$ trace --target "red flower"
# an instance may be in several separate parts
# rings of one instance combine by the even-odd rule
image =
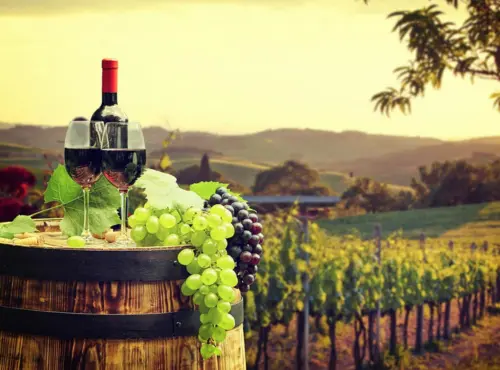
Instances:
[[[11,221],[20,214],[23,204],[20,199],[12,198],[0,198],[0,222],[4,222]]]

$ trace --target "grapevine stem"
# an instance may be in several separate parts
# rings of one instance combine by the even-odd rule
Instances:
[[[64,206],[64,204],[58,204],[58,205],[36,212],[30,215],[31,218],[38,215],[58,208]]]

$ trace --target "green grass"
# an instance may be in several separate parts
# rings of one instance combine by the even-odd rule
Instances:
[[[500,202],[482,204],[404,211],[361,215],[330,220],[318,220],[319,225],[335,235],[346,235],[358,230],[363,238],[371,238],[373,234],[373,226],[378,223],[382,226],[382,232],[384,236],[403,229],[403,236],[412,239],[418,238],[422,232],[428,237],[435,237],[456,238],[464,236],[473,236],[480,237],[500,235]]]

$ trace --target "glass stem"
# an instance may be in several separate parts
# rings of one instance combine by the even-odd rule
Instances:
[[[121,201],[121,222],[120,235],[119,239],[122,240],[126,240],[128,239],[127,232],[127,228],[126,223],[128,211],[127,203],[127,199],[128,191],[120,191]]]
[[[90,238],[91,234],[89,228],[89,207],[90,193],[90,189],[89,187],[86,187],[82,188],[83,192],[84,212],[84,219],[82,237],[86,238]]]

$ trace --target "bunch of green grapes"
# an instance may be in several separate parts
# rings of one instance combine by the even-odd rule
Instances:
[[[205,359],[222,354],[218,345],[226,339],[226,332],[234,328],[236,319],[230,314],[231,304],[235,298],[235,292],[233,288],[238,284],[238,277],[234,270],[236,264],[232,257],[226,253],[227,239],[232,237],[235,232],[232,222],[232,214],[223,205],[215,205],[207,211],[190,207],[182,214],[177,210],[155,210],[148,207],[138,208],[129,219],[129,224],[132,228],[131,235],[134,241],[140,245],[161,245],[165,246],[184,245],[192,246],[181,250],[178,255],[178,262],[186,267],[190,275],[181,286],[181,291],[184,296],[192,296],[193,301],[200,311],[200,326],[197,338],[202,342],[201,355]]]

